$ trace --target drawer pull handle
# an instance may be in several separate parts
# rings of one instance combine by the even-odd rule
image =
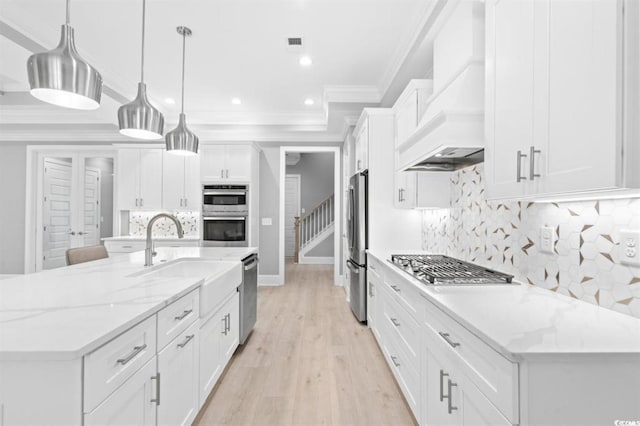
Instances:
[[[177,346],[179,348],[184,348],[195,336],[195,334],[191,334],[191,335],[186,336],[185,340],[181,343],[178,343]]]
[[[448,414],[452,414],[453,411],[458,409],[457,407],[452,405],[452,395],[451,391],[453,386],[454,387],[458,385],[457,384],[452,382],[449,378],[448,381],[448,393],[447,397],[448,401]]]
[[[135,346],[133,350],[130,354],[123,358],[118,359],[117,362],[118,363],[122,365],[125,365],[145,349],[147,348],[147,344],[144,344],[140,346]]]
[[[395,356],[391,356],[391,359],[392,361],[395,366],[396,367],[400,367],[400,363],[398,362],[397,361],[397,357]]]
[[[150,402],[154,403],[155,402],[159,407],[160,403],[160,373],[157,373],[156,376],[152,376],[150,380],[156,380],[156,398],[150,400]]]
[[[394,285],[390,285],[390,286],[394,291],[399,292],[400,292],[400,288],[398,286]]]
[[[125,245],[123,246],[121,247],[123,248],[134,248],[130,245]]]
[[[191,309],[183,311],[183,313],[173,318],[178,321],[179,321],[183,319],[191,313],[193,312],[193,309]]]
[[[448,397],[444,395],[444,377],[448,377],[449,375],[450,374],[443,372],[445,371],[441,369],[440,372],[440,399],[441,403],[444,399],[444,398],[448,398]]]
[[[394,326],[399,327],[400,325],[400,324],[396,318],[391,317],[390,319]]]
[[[460,344],[460,343],[452,341],[450,338],[450,334],[448,333],[439,332],[439,334],[451,347],[455,348],[461,345]]]

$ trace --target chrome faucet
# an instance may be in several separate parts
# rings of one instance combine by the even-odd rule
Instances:
[[[153,256],[157,255],[154,250],[152,238],[152,230],[153,226],[158,219],[162,218],[166,218],[170,219],[175,223],[177,230],[178,238],[183,238],[184,234],[183,229],[181,224],[176,217],[167,213],[159,213],[150,219],[147,226],[146,244],[145,255],[145,266],[153,266]]]

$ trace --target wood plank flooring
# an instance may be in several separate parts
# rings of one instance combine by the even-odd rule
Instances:
[[[414,425],[415,421],[369,329],[356,321],[345,300],[344,290],[333,285],[333,267],[322,265],[298,265],[286,262],[286,285],[277,287],[259,287],[258,321],[246,345],[240,347],[195,422],[196,425]]]

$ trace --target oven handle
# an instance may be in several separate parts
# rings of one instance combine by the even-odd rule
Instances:
[[[245,195],[245,197],[247,193],[245,192],[230,192],[210,191],[203,191],[203,195],[241,195],[239,196]]]
[[[203,217],[204,222],[205,221],[220,220],[227,220],[242,221],[246,221],[247,218],[243,216],[241,217],[216,217],[206,216],[208,217]]]

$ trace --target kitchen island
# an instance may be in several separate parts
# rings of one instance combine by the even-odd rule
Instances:
[[[183,247],[179,248],[159,248],[152,267],[144,268],[144,252],[138,252],[78,265],[3,280],[0,284],[0,410],[4,424],[89,424],[117,420],[130,423],[151,424],[158,424],[191,421],[207,396],[203,389],[211,390],[238,344],[238,287],[242,281],[242,258],[257,252],[256,248],[219,248]]]

